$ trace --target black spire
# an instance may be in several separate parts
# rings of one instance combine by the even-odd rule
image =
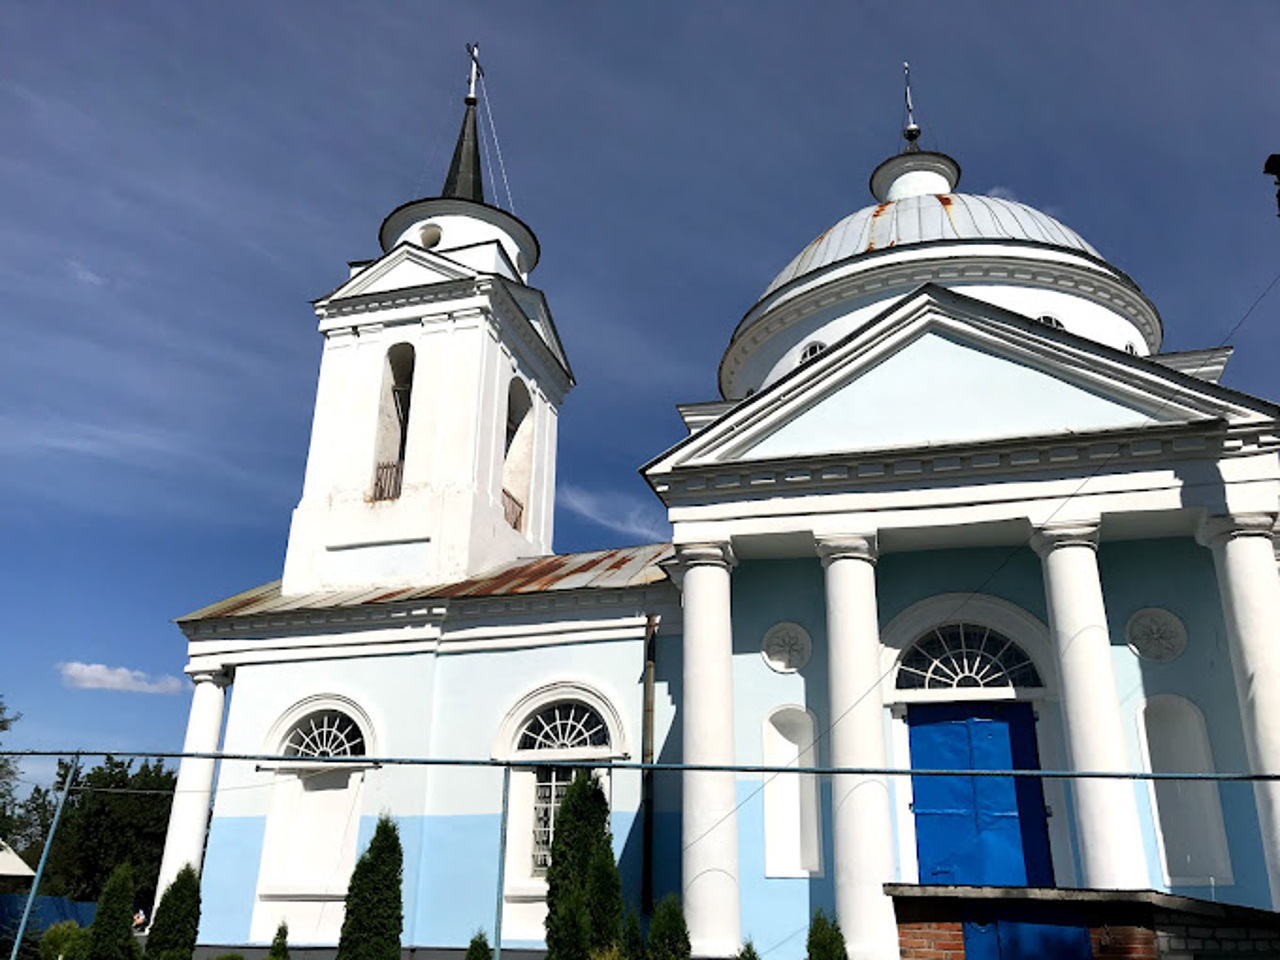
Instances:
[[[465,99],[466,107],[462,125],[441,196],[447,198],[457,198],[484,203],[484,198],[476,114],[476,97],[469,96]]]

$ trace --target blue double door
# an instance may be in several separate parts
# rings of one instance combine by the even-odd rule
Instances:
[[[990,886],[1054,886],[1043,791],[1039,779],[1002,777],[914,776],[912,782],[920,883]],[[1040,769],[1031,704],[1014,702],[914,704],[908,710],[912,768],[917,769],[978,770]]]
[[[951,776],[913,776],[912,785],[920,884],[973,886],[1054,886],[1042,782],[1034,778]],[[1040,769],[1032,705],[1010,701],[911,705],[908,710],[912,769],[979,770]],[[1063,917],[1038,916],[1027,904],[976,901],[963,919],[966,955],[971,960],[1018,960],[1047,957],[1071,960],[1092,957],[1087,927]]]

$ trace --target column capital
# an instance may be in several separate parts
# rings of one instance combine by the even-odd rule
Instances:
[[[1257,536],[1275,540],[1276,514],[1260,512],[1217,515],[1206,515],[1202,520],[1197,530],[1196,539],[1202,546],[1211,547],[1222,541],[1244,536]]]
[[[824,568],[830,565],[833,561],[841,559],[856,559],[875,564],[878,557],[878,538],[876,532],[867,534],[832,534],[815,536],[815,546]]]
[[[232,683],[234,670],[230,668],[204,669],[192,670],[188,668],[187,673],[194,684],[211,683],[223,689]]]
[[[1095,522],[1079,522],[1052,523],[1036,528],[1031,537],[1030,544],[1037,554],[1042,558],[1057,549],[1069,546],[1083,546],[1096,551],[1099,539],[1099,524]]]
[[[736,565],[736,558],[729,542],[703,542],[701,543],[675,544],[673,556],[662,564],[681,573],[694,566],[710,565],[731,568]]]

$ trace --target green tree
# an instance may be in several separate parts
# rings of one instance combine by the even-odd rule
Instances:
[[[73,920],[66,920],[55,924],[49,927],[40,938],[39,945],[40,960],[84,960],[87,954],[90,940],[90,929],[82,928]]]
[[[737,960],[760,960],[759,954],[756,950],[752,941],[748,938],[737,955]]]
[[[680,899],[673,894],[662,899],[657,906],[650,924],[646,955],[649,960],[690,960],[691,950],[687,926]]]
[[[644,960],[645,952],[643,936],[638,915],[630,909],[625,909],[622,933],[620,944],[623,960]]]
[[[464,960],[493,960],[493,951],[488,941],[486,932],[481,928],[473,936],[468,946]]]
[[[188,864],[183,867],[163,894],[156,909],[147,939],[146,951],[147,957],[165,960],[190,960],[195,948],[201,909],[201,898],[199,880],[192,866]]]
[[[137,903],[147,905],[156,902],[156,886],[176,777],[175,772],[158,761],[145,761],[134,770],[132,761],[123,761],[107,756],[103,763],[77,776],[51,849],[42,892],[92,902],[115,866],[129,861],[135,870]],[[63,783],[69,764],[59,761],[58,783]]]
[[[547,881],[548,885],[546,931],[548,960],[590,960],[591,956],[617,946],[621,934],[622,914],[621,884],[612,852],[612,839],[608,824],[608,802],[594,776],[578,773],[567,788],[557,811]]]
[[[0,757],[0,837],[12,843],[16,849],[17,845],[12,839],[17,823],[16,783],[19,771],[17,761],[12,757]],[[20,714],[10,712],[0,695],[0,734],[7,733],[14,723],[21,718]]]
[[[139,950],[132,929],[135,888],[132,868],[126,861],[113,870],[101,892],[94,921],[90,928],[90,941],[86,960],[138,960]]]
[[[403,913],[401,889],[403,854],[396,823],[386,814],[379,818],[371,844],[358,860],[349,883],[345,914],[337,952],[337,960],[400,960]]]
[[[286,922],[281,921],[274,936],[268,955],[268,960],[289,960],[288,935],[288,927]]]
[[[837,922],[828,919],[820,907],[813,916],[809,930],[806,946],[808,960],[847,960],[847,952],[844,937]]]

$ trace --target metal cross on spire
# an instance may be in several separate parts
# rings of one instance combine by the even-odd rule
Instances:
[[[468,82],[468,99],[475,101],[477,80],[485,74],[480,64],[478,43],[466,43],[466,49],[471,61]]]
[[[903,65],[904,71],[905,101],[907,113],[907,124],[903,131],[903,135],[908,144],[906,148],[907,152],[913,152],[919,149],[916,142],[921,134],[921,128],[914,122],[914,109],[911,94],[909,70],[909,63],[904,61]]]

